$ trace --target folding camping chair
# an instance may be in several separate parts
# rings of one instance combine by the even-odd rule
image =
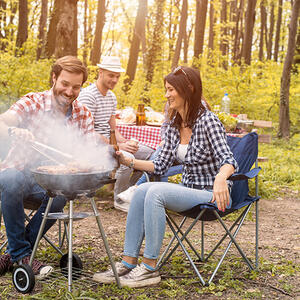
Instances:
[[[43,237],[58,253],[62,255],[64,254],[61,250],[64,240],[64,238],[67,238],[67,223],[59,220],[59,234],[58,238],[59,242],[59,245],[57,246],[48,238],[46,234]],[[42,203],[42,202],[39,203],[35,201],[30,201],[29,199],[24,201],[24,208],[30,210],[29,214],[24,213],[25,215],[25,221],[29,222],[31,217],[35,211],[39,208]],[[8,242],[7,238],[0,246],[0,254],[2,250],[7,244]],[[1,194],[0,196],[0,229],[1,227],[2,216],[1,201]],[[62,233],[62,222],[63,222],[64,230],[62,235]]]
[[[241,138],[228,136],[228,143],[233,154],[239,165],[239,173],[234,174],[229,178],[234,181],[231,192],[232,202],[232,207],[224,212],[219,211],[215,204],[210,203],[198,205],[187,211],[179,213],[184,217],[178,226],[170,212],[166,212],[167,222],[174,235],[169,244],[161,256],[158,262],[158,269],[160,269],[168,260],[177,248],[180,246],[198,277],[202,285],[209,285],[215,276],[228,252],[233,243],[245,262],[251,270],[258,268],[258,201],[260,198],[258,195],[258,180],[257,176],[261,168],[257,167],[258,141],[258,135],[253,132]],[[255,202],[255,266],[247,257],[237,242],[236,237],[245,220],[246,216]],[[229,236],[229,242],[215,269],[209,279],[205,281],[195,263],[187,250],[187,246],[192,250],[200,262],[206,262],[224,241]],[[225,231],[224,235],[212,250],[205,257],[204,252],[204,221],[212,221],[217,219]],[[195,225],[200,219],[201,223],[201,248],[200,255],[187,236]],[[230,227],[226,225],[222,219],[224,216],[241,209],[236,219]],[[249,196],[248,179],[255,177],[255,197]],[[194,219],[190,226],[183,233],[183,225],[188,218]],[[254,163],[256,168],[250,170]],[[176,239],[177,243],[173,245]],[[186,247],[183,242],[187,243]]]

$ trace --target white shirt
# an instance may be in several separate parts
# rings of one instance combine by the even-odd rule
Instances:
[[[183,162],[185,158],[187,152],[188,144],[179,144],[177,151],[177,159],[181,162]]]

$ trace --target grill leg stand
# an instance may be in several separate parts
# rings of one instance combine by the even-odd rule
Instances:
[[[68,253],[68,291],[71,292],[72,292],[72,263],[73,259],[72,248],[72,242],[73,216],[73,200],[70,200],[69,207],[69,234]]]
[[[102,224],[99,216],[99,212],[95,204],[95,202],[93,198],[90,198],[91,204],[96,218],[100,233],[101,233],[102,239],[103,240],[106,251],[109,258],[112,269],[115,276],[116,281],[119,288],[121,288],[119,277],[116,270],[115,263],[113,259],[112,254],[110,250]]]
[[[46,208],[42,221],[34,246],[30,257],[29,265],[31,268],[33,260],[40,240],[42,236],[43,231],[47,220],[48,214],[52,204],[54,198],[50,197],[47,205]]]

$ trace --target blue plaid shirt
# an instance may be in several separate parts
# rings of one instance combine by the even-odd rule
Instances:
[[[198,117],[192,129],[192,135],[188,145],[187,152],[183,164],[182,184],[189,185],[193,184],[201,187],[201,189],[212,189],[214,183],[215,177],[218,173],[220,168],[225,164],[231,164],[238,172],[238,165],[228,145],[224,127],[216,115],[209,110],[205,110],[203,114]],[[166,171],[173,163],[177,156],[177,151],[180,141],[180,134],[178,130],[172,126],[173,122],[172,120],[166,131],[163,147],[156,159],[153,161],[154,165],[154,175],[163,175]],[[232,182],[228,181],[229,188],[232,186]]]

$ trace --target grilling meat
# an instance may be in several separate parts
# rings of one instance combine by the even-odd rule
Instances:
[[[37,171],[44,172],[50,174],[67,174],[84,173],[88,173],[93,171],[93,168],[89,166],[84,166],[77,163],[69,163],[71,164],[63,165],[51,165],[41,166],[36,169]]]

